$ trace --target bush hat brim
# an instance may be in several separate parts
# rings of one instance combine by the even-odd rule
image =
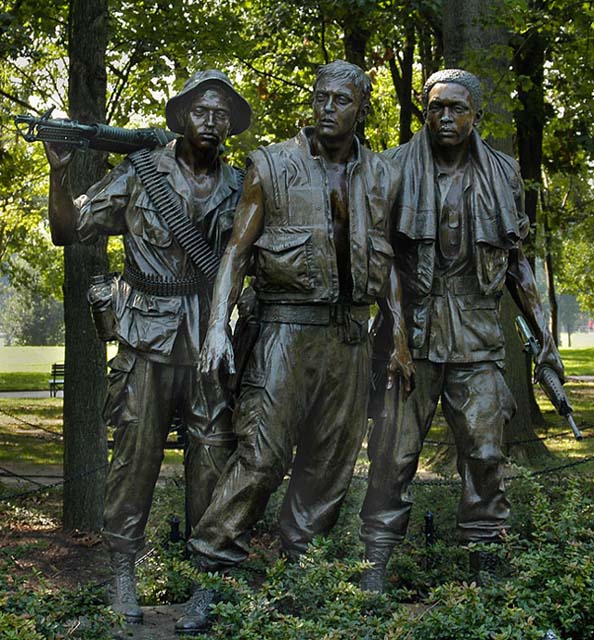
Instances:
[[[208,70],[195,73],[188,79],[179,93],[168,100],[165,109],[166,121],[170,130],[183,135],[185,127],[184,113],[189,109],[197,93],[205,91],[210,86],[221,89],[231,100],[231,123],[229,135],[235,135],[244,131],[249,127],[251,120],[251,109],[248,103],[234,88],[226,74],[217,70]]]

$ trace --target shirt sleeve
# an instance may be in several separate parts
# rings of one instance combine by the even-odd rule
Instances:
[[[528,236],[530,227],[530,222],[525,210],[525,202],[524,185],[521,177],[519,165],[510,180],[510,185],[516,205],[518,217],[518,226],[521,240],[523,240]]]
[[[80,242],[87,243],[93,242],[101,235],[120,235],[126,233],[127,229],[125,217],[125,213],[135,181],[135,172],[129,160],[126,159],[102,179],[91,187],[88,192],[75,200],[75,205],[79,212],[77,231]]]

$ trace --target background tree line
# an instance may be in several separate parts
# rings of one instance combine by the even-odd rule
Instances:
[[[554,329],[558,333],[557,294],[576,294],[583,310],[594,311],[594,230],[592,189],[594,82],[592,27],[594,14],[593,2],[560,0],[242,0],[192,2],[188,0],[12,0],[0,12],[0,272],[16,290],[65,301],[67,386],[65,390],[66,474],[83,474],[83,479],[65,493],[72,526],[96,528],[102,509],[96,477],[85,481],[84,475],[107,456],[99,414],[104,388],[104,348],[95,339],[86,307],[85,293],[90,275],[108,268],[108,252],[114,261],[119,254],[117,242],[62,250],[51,246],[45,215],[47,196],[47,168],[41,145],[28,145],[18,138],[10,115],[25,111],[41,114],[50,104],[80,121],[100,121],[119,126],[164,126],[164,105],[194,70],[211,67],[225,69],[255,110],[252,129],[229,144],[228,158],[239,165],[252,148],[291,137],[310,117],[310,90],[317,66],[340,56],[361,66],[372,76],[373,111],[362,134],[371,148],[378,151],[406,141],[422,126],[421,88],[429,75],[441,67],[459,65],[477,73],[485,82],[488,113],[481,130],[493,143],[518,157],[527,188],[526,208],[534,229],[528,249],[531,259],[542,258],[546,267],[548,300]],[[81,193],[120,158],[91,153],[79,154],[69,174],[74,193]],[[524,374],[511,383],[521,406],[520,423],[528,429],[537,416],[524,399],[530,396],[522,356],[517,354]]]

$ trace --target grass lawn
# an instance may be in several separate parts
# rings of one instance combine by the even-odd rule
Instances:
[[[61,464],[63,456],[62,433],[62,398],[0,398],[0,465],[7,462],[48,465]],[[166,450],[164,463],[176,464],[183,462],[183,453],[177,450]]]
[[[12,346],[8,347],[0,347],[0,373],[13,372],[25,372],[29,373],[36,372],[40,373],[42,372],[49,373],[52,363],[64,361],[64,346],[50,346],[46,347],[32,346]]]
[[[48,390],[48,382],[50,378],[50,370],[42,372],[0,372],[0,391],[25,391]]]
[[[582,375],[594,375],[594,347],[587,348],[561,348],[560,351],[565,367],[566,374],[575,376]]]
[[[39,346],[29,347],[0,347],[0,391],[15,391],[48,390],[48,382],[52,364],[64,362],[64,346],[53,346],[43,347]],[[117,345],[109,343],[107,355],[108,359],[114,356],[117,349]]]

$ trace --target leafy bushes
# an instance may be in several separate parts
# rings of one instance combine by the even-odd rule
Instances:
[[[0,637],[4,640],[59,640],[65,638],[77,638],[81,640],[107,640],[113,638],[113,625],[120,622],[120,618],[102,604],[101,591],[97,588],[87,588],[72,592],[65,591],[59,592],[49,590],[40,575],[34,575],[37,584],[33,590],[26,579],[18,577],[10,569],[10,560],[2,562],[0,581]]]
[[[182,506],[182,488],[172,483],[159,491],[149,531],[156,549],[139,569],[139,592],[143,605],[185,601],[196,581],[219,590],[223,598],[214,607],[213,625],[199,640],[541,640],[549,629],[561,640],[594,640],[594,484],[592,476],[583,473],[570,480],[548,475],[541,482],[527,476],[509,484],[509,493],[514,507],[511,531],[505,543],[484,548],[497,555],[503,568],[500,579],[478,589],[468,569],[468,551],[452,540],[457,490],[447,485],[416,488],[416,503],[407,540],[397,548],[390,563],[388,584],[384,596],[362,592],[357,585],[363,568],[361,544],[357,541],[358,510],[366,483],[355,481],[338,524],[327,539],[316,540],[306,555],[295,565],[277,559],[277,538],[274,526],[279,497],[275,496],[262,523],[257,528],[253,554],[244,565],[227,575],[199,574],[184,557],[184,542],[165,545],[168,515]],[[49,592],[38,577],[35,591],[12,576],[10,565],[19,554],[0,554],[0,638],[43,640],[70,637],[92,639],[108,638],[112,619],[99,604],[97,588],[73,593]],[[426,508],[434,507],[438,538],[433,546],[425,546],[422,528]],[[82,616],[86,623],[73,632],[73,627]]]

